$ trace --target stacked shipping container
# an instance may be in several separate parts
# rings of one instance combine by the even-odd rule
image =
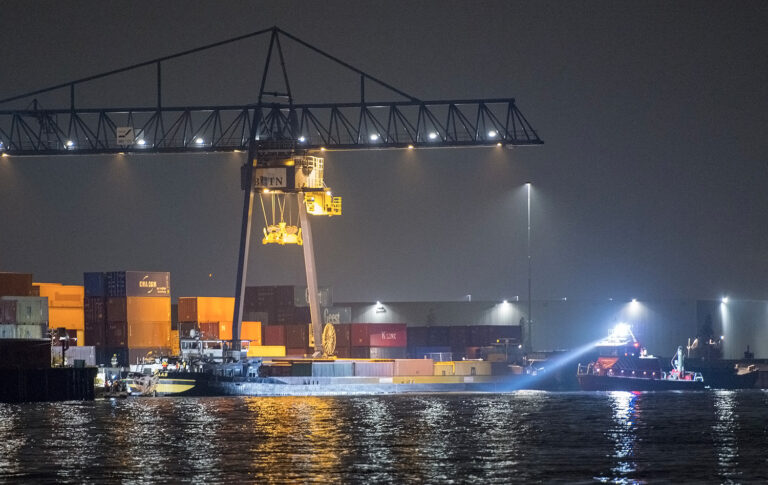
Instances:
[[[170,334],[171,330],[170,274],[166,272],[129,272],[85,273],[84,278],[85,295],[84,304],[85,343],[96,347],[96,358],[99,363],[108,363],[114,355],[120,365],[135,363],[150,352],[167,355],[171,350]]]
[[[224,340],[232,340],[233,333],[234,297],[181,297],[178,304],[179,334],[185,338],[190,337],[193,330],[201,339]],[[240,339],[250,341],[252,345],[261,345],[262,341],[261,321],[242,321]]]
[[[488,346],[502,339],[509,339],[519,343],[521,335],[519,326],[509,325],[465,325],[453,326],[408,327],[408,352],[411,357],[418,358],[431,353],[451,353],[455,359],[473,358],[479,355],[479,348]]]
[[[9,339],[36,339],[49,338],[48,327],[48,307],[47,298],[31,296],[0,296],[0,338]]]
[[[76,337],[76,346],[85,346],[84,337],[84,287],[79,285],[66,285],[55,283],[34,283],[33,286],[41,297],[48,297],[49,329],[65,328],[69,337]]]

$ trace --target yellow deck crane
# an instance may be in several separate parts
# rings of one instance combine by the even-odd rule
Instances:
[[[294,244],[303,246],[304,259],[312,324],[312,342],[316,342],[314,357],[334,355],[335,350],[335,332],[332,324],[327,324],[321,329],[321,312],[317,296],[318,292],[317,275],[310,219],[309,215],[337,216],[342,212],[342,197],[333,196],[331,189],[324,184],[324,158],[307,155],[284,159],[276,158],[266,167],[256,167],[253,172],[253,184],[260,192],[261,204],[265,222],[263,244],[289,245]],[[288,221],[285,220],[285,211],[292,197],[295,198],[300,226],[293,225],[290,216]],[[266,205],[270,206],[272,218],[268,219]]]
[[[239,36],[94,75],[0,99],[0,153],[1,157],[112,154],[247,152],[241,171],[241,187],[244,192],[233,319],[232,361],[240,359],[240,339],[254,198],[274,192],[282,197],[296,197],[301,228],[281,219],[268,223],[263,237],[267,244],[303,244],[316,356],[330,353],[323,346],[311,228],[308,215],[340,215],[342,202],[322,183],[323,159],[316,156],[326,150],[414,149],[429,148],[534,146],[544,144],[511,97],[471,99],[425,100],[414,97],[275,26]],[[247,92],[247,101],[236,105],[205,104],[167,106],[163,102],[163,67],[201,52],[268,37],[269,41],[257,99]],[[360,97],[347,102],[296,103],[290,87],[282,40],[344,68],[345,73],[359,77]],[[143,72],[132,82],[123,77],[114,82],[113,102],[107,107],[82,106],[80,89],[93,81],[109,79],[132,72]],[[42,108],[37,95],[68,92],[68,104]],[[273,91],[265,89],[272,60],[278,59],[283,86]],[[125,93],[148,94],[140,105],[119,103]],[[153,68],[156,73],[156,91],[146,90],[145,73]],[[373,100],[366,97],[366,84],[386,93]],[[231,56],[235,65],[253,57],[251,48],[241,56]],[[317,72],[303,72],[304,79],[321,79]],[[183,79],[184,84],[192,84],[195,79]]]

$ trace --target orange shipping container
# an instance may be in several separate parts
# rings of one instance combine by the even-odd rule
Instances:
[[[77,285],[66,285],[55,283],[33,283],[33,287],[37,287],[39,292],[39,296],[44,297],[48,297],[49,304],[49,308],[82,308],[84,304],[84,287]]]
[[[243,321],[241,331],[241,340],[247,340],[251,342],[251,345],[258,346],[262,345],[262,337],[261,322]]]
[[[234,311],[234,297],[181,297],[179,300],[179,322],[217,322],[228,323],[231,327]]]
[[[170,327],[171,315],[171,302],[170,298],[156,297],[127,297],[127,320],[130,322],[168,322]]]
[[[233,335],[232,329],[232,325],[227,322],[219,322],[219,339],[224,340],[231,340]]]
[[[146,348],[157,347],[170,348],[170,336],[171,330],[169,321],[161,321],[159,322],[128,322],[127,329],[127,347],[132,348]]]
[[[429,376],[433,375],[434,369],[434,363],[432,359],[398,359],[394,361],[394,376]]]
[[[62,327],[68,330],[84,330],[84,310],[82,306],[80,308],[60,307],[49,307],[49,328],[57,328]]]
[[[180,355],[180,347],[179,330],[171,330],[170,335],[170,345],[171,355],[177,356]]]

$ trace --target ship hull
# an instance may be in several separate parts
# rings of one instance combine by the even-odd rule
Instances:
[[[518,385],[522,380],[522,376],[451,376],[451,378],[441,378],[442,376],[421,376],[415,377],[390,378],[386,377],[361,378],[357,377],[341,378],[328,378],[294,377],[276,378],[224,379],[220,378],[209,380],[206,384],[209,394],[225,396],[315,396],[370,395],[416,393],[477,392],[510,392],[519,389]]]
[[[703,381],[683,380],[653,379],[631,377],[596,375],[589,374],[587,375],[579,375],[578,378],[581,389],[585,391],[659,391],[682,390],[702,390],[706,387]]]

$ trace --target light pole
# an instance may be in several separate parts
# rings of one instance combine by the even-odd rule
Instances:
[[[527,338],[526,351],[530,353],[532,350],[531,317],[531,311],[532,307],[531,300],[531,276],[532,272],[531,257],[531,184],[530,182],[526,184],[527,190],[527,248],[528,270],[528,299]]]

